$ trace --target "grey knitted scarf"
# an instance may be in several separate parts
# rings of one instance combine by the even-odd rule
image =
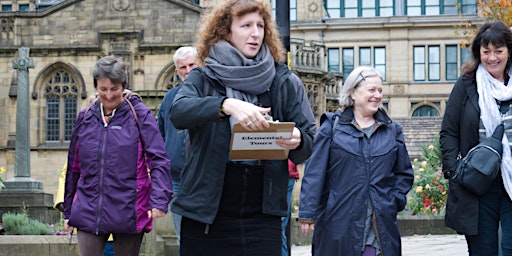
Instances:
[[[211,70],[216,76],[222,86],[226,87],[226,96],[242,100],[253,103],[257,103],[257,96],[270,88],[275,75],[274,59],[270,53],[266,44],[263,44],[259,52],[254,59],[248,59],[239,51],[229,43],[225,41],[220,41],[210,47],[209,56],[205,58],[206,68]]]

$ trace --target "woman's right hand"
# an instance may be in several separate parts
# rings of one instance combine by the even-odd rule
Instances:
[[[64,222],[64,229],[70,231],[72,231],[74,227],[70,226],[69,225],[68,223],[69,219],[65,219]]]
[[[240,100],[233,98],[227,98],[223,103],[222,109],[225,114],[230,115],[242,125],[246,130],[253,131],[263,130],[264,128],[268,128],[269,126],[268,122],[262,114],[270,112],[271,108],[265,108],[259,107],[251,103]]]

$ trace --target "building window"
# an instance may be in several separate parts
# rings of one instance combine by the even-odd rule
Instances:
[[[367,47],[361,47],[359,50],[359,65],[362,66],[371,66],[371,48]]]
[[[439,1],[441,0],[427,0],[429,1],[424,1],[425,9],[425,15],[439,15],[440,13],[440,8]]]
[[[412,115],[414,117],[436,117],[440,116],[438,111],[433,107],[431,106],[425,105],[420,107],[419,107],[416,109],[414,111]]]
[[[373,48],[373,56],[372,53],[372,49],[369,47],[359,48],[359,65],[364,66],[370,66],[375,68],[381,74],[384,81],[386,81],[386,57],[385,48],[383,47],[377,47]]]
[[[342,73],[344,78],[347,78],[350,73],[354,68],[354,49],[352,48],[346,48],[342,50]]]
[[[413,16],[418,16],[422,15],[422,11],[421,0],[406,0],[406,15]]]
[[[461,63],[462,65],[468,62],[471,62],[472,60],[472,55],[470,47],[470,45],[466,45],[466,47],[464,48],[461,47]]]
[[[290,0],[289,3],[289,11],[290,21],[292,22],[296,22],[297,20],[297,0]],[[272,14],[274,19],[276,19],[276,4],[277,0],[270,0],[272,9]]]
[[[429,15],[436,15],[445,14],[454,15],[458,14],[457,6],[460,6],[460,9],[463,14],[476,14],[476,0],[405,0],[406,4],[406,15],[412,16]]]
[[[385,80],[386,82],[386,49],[383,47],[377,47],[375,48],[374,49],[374,57],[375,55],[374,62],[374,68],[379,71],[382,76],[384,82]]]
[[[439,81],[440,79],[440,46],[429,46],[428,49],[428,67],[429,81]]]
[[[78,89],[75,80],[69,76],[67,72],[63,70],[59,70],[54,73],[45,83],[46,115],[46,141],[51,142],[62,142],[70,140],[77,113],[77,103]]]
[[[444,1],[443,5],[439,6],[441,7],[441,13],[446,14],[454,15],[458,14],[457,1],[458,0],[444,0]],[[463,1],[465,3],[469,1]],[[471,2],[470,0],[469,2]]]
[[[413,51],[413,80],[417,82],[426,81],[440,81],[443,79],[447,81],[456,81],[459,75],[460,66],[466,62],[466,57],[471,62],[471,56],[468,51],[461,50],[460,61],[459,63],[458,45],[447,45],[442,48],[438,45],[431,46],[414,46]],[[444,74],[441,78],[441,69],[443,67]],[[440,54],[442,50],[444,55]],[[440,63],[442,59],[444,62]]]
[[[378,16],[385,17],[393,16],[394,14],[394,9],[393,0],[380,0],[380,5],[378,9]]]
[[[458,58],[457,49],[457,45],[447,45],[446,48],[446,80],[456,80],[458,76],[458,66],[457,62]]]
[[[328,13],[328,16],[331,18],[338,18],[342,17],[341,14],[341,4],[340,6],[341,1],[339,0],[325,0],[325,7]]]
[[[425,81],[425,70],[426,66],[425,59],[425,47],[423,46],[415,46],[413,52],[413,77],[414,81]]]
[[[340,65],[340,60],[339,49],[335,48],[331,48],[333,49],[328,49],[328,72],[339,72],[340,70],[340,68],[339,63]]]
[[[19,4],[19,11],[29,11],[29,4]]]
[[[324,0],[327,11],[330,18],[343,18],[366,17],[393,16],[394,10],[393,0],[353,0],[349,1],[331,0]]]
[[[290,10],[290,21],[293,22],[297,21],[297,0],[290,0],[289,4]]]
[[[476,14],[477,12],[477,5],[476,0],[457,0],[458,4],[460,5],[460,9],[463,15],[464,14]],[[448,0],[444,0],[446,1]]]
[[[2,12],[11,12],[12,10],[12,5],[2,5]]]

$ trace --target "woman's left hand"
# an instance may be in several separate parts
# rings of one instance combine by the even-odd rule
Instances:
[[[289,138],[280,139],[276,140],[276,144],[282,148],[291,150],[295,149],[300,145],[301,141],[301,134],[299,129],[295,127],[294,128],[292,134],[293,135]]]
[[[166,213],[160,210],[161,209],[154,208],[150,210],[148,210],[148,218],[156,218],[163,217],[165,214]]]

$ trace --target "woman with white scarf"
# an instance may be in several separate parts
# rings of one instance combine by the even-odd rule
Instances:
[[[276,120],[295,123],[291,137],[275,140],[276,145],[289,151],[288,158],[296,164],[302,163],[311,155],[313,134],[302,107],[303,100],[298,95],[297,90],[305,90],[299,78],[291,73],[284,62],[286,52],[282,45],[268,0],[229,0],[215,7],[203,20],[197,45],[199,66],[188,75],[176,97],[171,109],[171,120],[177,129],[189,129],[190,146],[181,178],[181,185],[176,199],[173,204],[172,211],[183,216],[181,224],[180,256],[234,255],[255,256],[281,256],[281,217],[287,216],[288,160],[266,160],[234,161],[229,158],[232,125],[238,123],[247,131],[260,131],[269,126],[266,116],[270,115]],[[307,99],[305,111],[312,112]]]
[[[481,27],[475,37],[470,47],[474,61],[465,64],[462,68],[463,73],[455,84],[448,101],[440,133],[441,150],[443,155],[443,171],[446,178],[450,178],[456,167],[458,159],[465,156],[469,150],[486,137],[490,137],[497,126],[503,121],[505,125],[505,134],[502,139],[504,147],[500,173],[486,193],[480,196],[474,194],[455,181],[450,180],[445,221],[446,225],[461,234],[465,235],[468,245],[469,255],[498,255],[499,250],[505,255],[512,255],[512,164],[510,144],[512,140],[512,91],[510,63],[510,56],[512,52],[512,33],[509,27],[500,22],[488,22]],[[501,244],[498,243],[501,234]]]

